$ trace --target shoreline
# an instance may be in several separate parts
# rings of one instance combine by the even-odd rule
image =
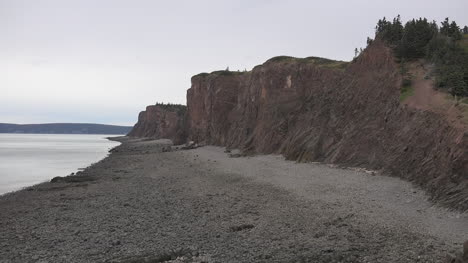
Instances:
[[[161,152],[170,143],[166,140],[115,138],[121,142],[107,157],[83,170],[81,181],[47,182],[0,197],[0,210],[9,212],[0,214],[0,227],[5,238],[0,239],[0,257],[6,262],[42,261],[65,262],[134,262],[138,260],[160,260],[156,262],[246,262],[297,261],[303,260],[317,262],[343,261],[352,262],[439,262],[460,250],[468,231],[466,214],[447,211],[424,200],[424,194],[400,179],[328,167],[320,164],[297,164],[273,155],[231,158],[219,147],[208,146],[186,151]],[[400,214],[391,213],[405,207]]]
[[[80,165],[75,168],[70,172],[63,174],[45,178],[40,181],[30,182],[32,183],[27,185],[16,187],[12,190],[6,191],[8,192],[0,193],[0,197],[6,195],[13,193],[33,187],[37,185],[49,182],[56,177],[65,177],[79,173],[96,163],[99,162],[110,155],[110,151],[121,144],[118,138],[125,137],[121,135],[103,134],[54,134],[57,135],[99,135],[97,136],[104,135],[110,135],[113,137],[103,137],[101,138],[110,141],[119,142],[120,144],[113,146],[109,146],[110,148],[106,150],[106,154],[103,156],[95,160],[89,162],[85,165]],[[38,135],[52,135],[50,134],[35,134]],[[18,135],[17,133],[11,133],[11,135]],[[31,134],[25,134],[28,135],[33,135]],[[22,135],[25,133],[23,133],[19,135]]]

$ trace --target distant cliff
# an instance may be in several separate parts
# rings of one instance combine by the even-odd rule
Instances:
[[[59,123],[37,124],[18,124],[0,123],[0,133],[26,133],[49,134],[107,134],[111,135],[114,134],[118,135],[123,134],[127,134],[132,127],[128,126],[121,126],[111,125],[97,124],[75,123]]]
[[[128,134],[128,136],[135,137],[166,138],[171,139],[176,144],[180,144],[186,142],[186,129],[185,125],[186,107],[182,105],[176,105],[159,104],[148,106],[145,111],[140,112],[138,119],[138,121],[133,128]]]
[[[379,170],[387,174],[407,179],[423,187],[439,202],[461,210],[468,210],[468,133],[466,128],[452,124],[442,115],[409,107],[400,101],[402,78],[399,67],[391,50],[383,42],[375,40],[355,61],[348,63],[312,57],[303,59],[287,57],[276,57],[256,67],[250,73],[221,71],[208,74],[204,73],[192,77],[192,86],[187,92],[187,112],[181,122],[182,114],[168,122],[167,114],[155,108],[141,113],[139,122],[149,131],[145,136],[166,137],[176,137],[178,142],[189,140],[211,144],[239,148],[248,153],[282,153],[287,159],[299,161],[316,161]],[[161,129],[167,125],[172,129]],[[145,129],[135,126],[140,131]]]

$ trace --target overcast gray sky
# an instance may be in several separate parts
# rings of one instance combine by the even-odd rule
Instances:
[[[286,55],[299,57],[318,56],[342,60],[351,60],[354,48],[364,46],[367,36],[374,37],[374,26],[379,18],[401,15],[403,20],[421,16],[440,21],[448,16],[462,25],[468,24],[468,0],[462,0],[346,0],[307,1],[247,0],[234,1],[212,0],[183,1],[133,0],[0,0],[0,122],[25,123],[60,122],[84,122],[134,125],[138,112],[154,102],[185,103],[186,90],[190,87],[190,77],[196,73],[228,68],[232,70],[249,69],[273,56]]]

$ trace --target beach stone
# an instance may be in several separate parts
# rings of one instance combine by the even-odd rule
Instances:
[[[468,261],[468,240],[464,242],[463,249],[463,258],[467,263]]]
[[[163,147],[162,148],[162,152],[170,152],[171,151],[171,147],[169,146],[165,146]]]
[[[112,240],[112,245],[115,246],[117,246],[121,244],[121,241],[119,240],[114,240],[113,242]]]
[[[57,183],[63,181],[63,177],[59,176],[53,178],[49,181],[52,183]]]

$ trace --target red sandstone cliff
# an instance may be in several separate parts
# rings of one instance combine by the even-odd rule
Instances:
[[[185,118],[186,110],[185,106],[179,105],[153,105],[147,107],[145,111],[140,112],[138,119],[138,121],[128,135],[132,137],[147,137],[161,139],[171,139],[174,144],[180,144],[186,141],[185,126]]]
[[[281,153],[291,160],[304,161],[316,161],[369,168],[412,181],[428,190],[433,198],[444,204],[464,211],[468,211],[468,132],[466,128],[449,122],[443,114],[412,108],[400,102],[401,75],[391,50],[379,41],[375,41],[354,62],[347,64],[318,58],[296,59],[284,57],[274,58],[246,73],[221,71],[208,74],[204,73],[192,77],[192,86],[187,92],[187,112],[178,108],[151,106],[139,114],[139,121],[128,135],[138,137],[169,138],[176,144],[190,140],[231,147],[237,147],[252,153]]]
[[[413,109],[400,103],[401,76],[392,52],[381,42],[375,41],[357,60],[343,68],[343,64],[315,59],[295,59],[281,58],[270,60],[247,73],[223,72],[196,75],[192,79],[192,86],[187,93],[187,132],[189,139],[210,144],[238,147],[251,153],[282,153],[290,160],[305,161],[319,161],[374,169],[415,182],[429,191],[435,199],[442,203],[461,210],[468,210],[468,133],[465,129],[451,125],[444,116],[428,111]]]

